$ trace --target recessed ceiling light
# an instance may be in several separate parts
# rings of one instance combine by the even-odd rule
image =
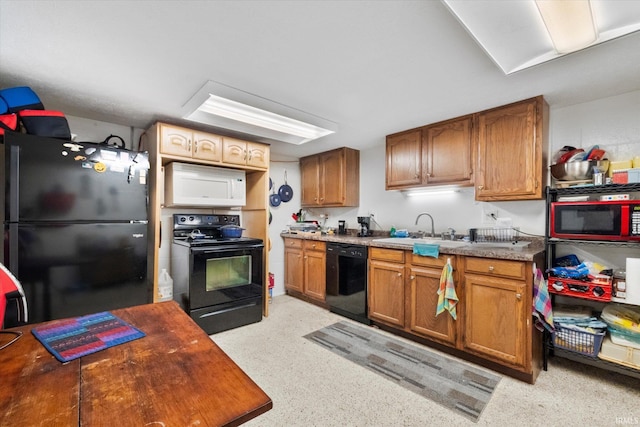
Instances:
[[[210,80],[183,106],[183,118],[219,128],[256,136],[262,139],[285,142],[298,145],[314,140],[333,133],[337,131],[337,125],[329,121],[275,102]]]

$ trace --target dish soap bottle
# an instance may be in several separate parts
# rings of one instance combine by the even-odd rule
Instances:
[[[390,230],[390,237],[395,237],[396,231],[395,225],[394,227],[393,224]]]
[[[162,301],[167,301],[172,300],[173,296],[173,280],[166,270],[163,267],[159,278],[158,285],[159,301],[164,302]]]

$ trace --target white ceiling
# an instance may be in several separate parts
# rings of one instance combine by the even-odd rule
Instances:
[[[553,109],[640,89],[640,33],[636,33],[506,76],[441,1],[146,1],[0,0],[0,87],[28,85],[35,89],[47,108],[63,110],[66,114],[143,128],[160,119],[192,126],[180,117],[183,105],[210,79],[335,122],[339,128],[337,133],[300,146],[283,143],[272,143],[273,159],[295,158],[344,145],[360,149],[382,145],[387,134],[543,94]],[[612,5],[626,1],[609,0]]]

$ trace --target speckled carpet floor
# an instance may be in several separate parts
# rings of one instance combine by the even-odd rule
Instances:
[[[501,377],[490,372],[482,370],[455,360],[383,335],[368,327],[363,327],[341,321],[306,335],[305,338],[378,374],[465,417],[477,422]]]

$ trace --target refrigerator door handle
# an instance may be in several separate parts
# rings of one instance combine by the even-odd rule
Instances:
[[[16,277],[18,276],[18,266],[19,268],[18,256],[19,232],[17,223],[10,223],[8,229],[9,227],[9,255],[9,263],[8,267],[11,272],[13,272]]]
[[[19,216],[19,180],[20,176],[19,171],[19,166],[20,148],[16,145],[9,145],[10,150],[9,154],[10,158],[9,169],[9,183],[8,187],[9,213],[8,222],[18,222]]]

